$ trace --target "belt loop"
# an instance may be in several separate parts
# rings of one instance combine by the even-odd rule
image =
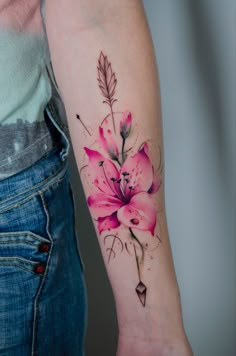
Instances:
[[[49,118],[58,131],[59,131],[64,139],[65,143],[65,147],[63,147],[60,153],[60,157],[63,162],[69,154],[70,147],[70,143],[68,138],[64,131],[62,129],[54,118],[53,116],[54,112],[53,105],[52,107],[51,102],[49,102],[46,107],[45,109]]]
[[[67,149],[65,148],[63,148],[60,153],[60,157],[62,161],[64,161],[68,155]]]

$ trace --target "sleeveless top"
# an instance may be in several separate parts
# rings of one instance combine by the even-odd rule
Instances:
[[[1,0],[0,7],[0,180],[15,174],[31,165],[53,148],[54,144],[54,139],[45,120],[45,109],[49,102],[57,114],[58,124],[67,128],[64,106],[54,78],[45,28],[44,17],[44,0]],[[60,117],[59,112],[64,114]]]

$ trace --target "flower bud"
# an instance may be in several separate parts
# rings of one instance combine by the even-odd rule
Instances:
[[[131,112],[127,111],[126,110],[123,114],[123,116],[120,122],[120,134],[123,139],[125,139],[129,136],[131,129],[132,117]]]

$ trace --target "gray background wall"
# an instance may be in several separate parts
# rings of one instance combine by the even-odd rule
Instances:
[[[236,356],[235,336],[236,332],[236,273],[235,184],[236,180],[235,165],[235,93],[235,15],[236,5],[234,0],[143,0],[152,33],[158,62],[161,86],[165,153],[167,215],[175,265],[181,292],[184,318],[187,333],[195,355],[206,356]],[[86,274],[89,308],[89,319],[86,349],[86,356],[115,356],[117,336],[117,328],[113,298],[95,235],[84,199],[73,157],[71,155],[72,181],[76,198],[77,214],[77,225],[80,247],[86,268]]]

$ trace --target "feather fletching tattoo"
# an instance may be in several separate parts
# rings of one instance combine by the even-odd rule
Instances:
[[[106,55],[105,57],[102,51],[101,53],[98,62],[97,70],[98,72],[98,78],[97,78],[99,85],[99,87],[105,99],[102,103],[106,103],[110,108],[113,122],[114,133],[115,132],[115,126],[113,109],[113,105],[117,100],[118,99],[114,99],[115,90],[117,82],[117,80],[111,66],[111,64],[108,60]]]

